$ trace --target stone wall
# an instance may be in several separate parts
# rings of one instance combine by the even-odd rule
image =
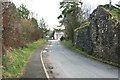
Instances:
[[[2,22],[2,2],[0,0],[0,57],[2,53],[2,29],[3,31],[2,25],[3,27]]]
[[[91,23],[87,22],[84,22],[81,26],[81,27],[76,29],[75,32],[74,40],[75,42],[76,47],[82,49],[82,50],[87,52],[90,53],[93,51],[93,46],[91,37],[90,32],[90,28],[89,24]]]
[[[119,51],[120,47],[119,48],[120,42],[119,43],[120,39],[120,24],[119,20],[115,19],[112,15],[112,14],[107,11],[106,10],[104,7],[100,6],[98,6],[97,9],[94,10],[92,14],[91,13],[89,20],[87,21],[91,23],[90,24],[86,26],[80,26],[80,28],[76,29],[75,32],[76,32],[75,37],[75,46],[87,52],[88,53],[100,58],[117,63],[119,58],[117,57],[120,55]]]

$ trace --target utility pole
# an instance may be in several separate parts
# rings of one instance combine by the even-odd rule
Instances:
[[[111,1],[111,0],[109,0],[109,8],[111,8],[111,4],[112,6]]]

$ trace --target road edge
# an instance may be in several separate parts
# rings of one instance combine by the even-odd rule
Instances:
[[[49,80],[49,78],[50,78],[46,68],[44,63],[42,53],[43,55],[43,49],[40,54],[40,58],[42,63],[43,68],[47,78]]]

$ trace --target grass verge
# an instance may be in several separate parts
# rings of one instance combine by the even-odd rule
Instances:
[[[3,64],[2,69],[2,74],[3,78],[19,78],[22,74],[22,73],[25,68],[27,62],[31,56],[34,51],[38,48],[42,48],[46,43],[47,45],[47,41],[43,40],[39,40],[37,41],[27,45],[28,47],[27,48],[23,48],[15,49],[12,51],[7,51],[7,54],[2,57],[2,66]]]
[[[73,51],[79,53],[84,56],[90,58],[91,58],[98,61],[109,64],[110,65],[115,66],[120,68],[120,64],[115,63],[108,61],[104,60],[101,58],[96,57],[92,55],[90,55],[83,51],[73,46],[72,42],[70,41],[63,40],[62,43],[64,45],[68,48],[69,48]]]

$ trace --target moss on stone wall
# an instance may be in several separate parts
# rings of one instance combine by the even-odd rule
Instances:
[[[103,59],[109,61],[113,61],[111,62],[118,63],[119,61],[119,56],[120,54],[118,48],[119,50],[120,42],[119,44],[120,38],[120,29],[119,31],[120,23],[120,13],[119,15],[120,9],[116,8],[112,6],[110,9],[107,4],[102,6],[98,6],[93,12],[90,16],[88,21],[83,23],[84,24],[81,24],[80,28],[75,29],[75,46],[89,53],[90,54]]]

